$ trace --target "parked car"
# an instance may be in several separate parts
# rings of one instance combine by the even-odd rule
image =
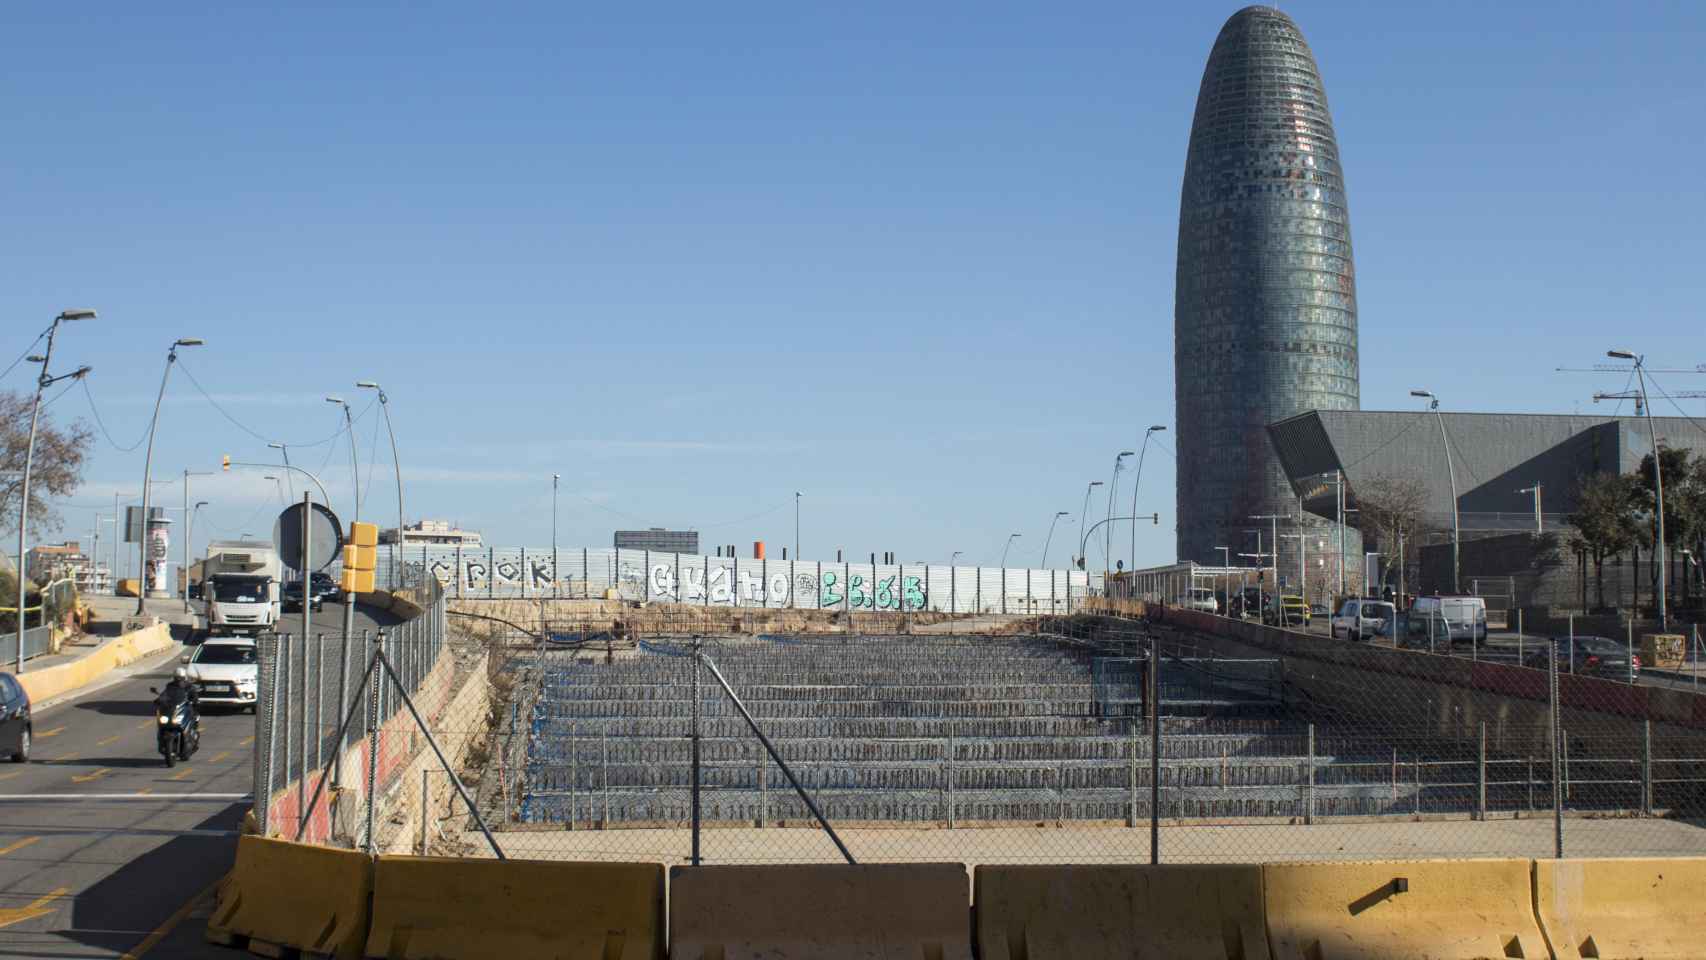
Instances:
[[[1311,603],[1309,608],[1312,619],[1326,619],[1330,617],[1330,610],[1325,604],[1319,603]]]
[[[196,683],[202,705],[234,706],[255,712],[257,699],[258,665],[256,644],[252,639],[237,637],[217,637],[205,641],[191,654],[184,656],[181,661],[189,671],[191,680]]]
[[[1424,644],[1478,644],[1487,642],[1488,632],[1485,601],[1481,597],[1461,596],[1417,597],[1409,613],[1408,628],[1410,644],[1417,646]]]
[[[1354,642],[1361,642],[1377,636],[1392,636],[1397,614],[1393,605],[1385,601],[1359,598],[1353,598],[1344,601],[1339,612],[1333,616],[1330,622],[1330,633],[1333,638],[1343,637]]]
[[[327,602],[338,603],[343,601],[343,595],[336,579],[325,573],[318,572],[311,575],[310,584],[311,593],[322,604]]]
[[[33,733],[30,698],[15,676],[9,673],[0,673],[0,755],[18,763],[29,762]]]
[[[1641,666],[1639,654],[1632,654],[1625,642],[1601,636],[1576,635],[1573,639],[1567,636],[1549,638],[1557,652],[1557,667],[1560,672],[1601,677],[1617,680],[1638,679]],[[1534,649],[1526,651],[1522,662],[1524,666],[1545,670],[1548,665],[1547,649],[1543,643],[1536,643]]]
[[[1264,608],[1264,622],[1273,625],[1296,627],[1308,627],[1311,616],[1309,607],[1300,597],[1292,595],[1283,595],[1278,598],[1277,603],[1271,602]]]
[[[1208,588],[1191,588],[1188,594],[1180,600],[1179,605],[1187,609],[1219,614],[1220,608],[1219,602],[1214,591]]]

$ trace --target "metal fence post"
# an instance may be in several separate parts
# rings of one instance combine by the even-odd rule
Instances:
[[[1561,859],[1564,852],[1562,806],[1562,782],[1560,776],[1560,763],[1562,752],[1560,723],[1559,682],[1556,659],[1556,644],[1548,644],[1548,660],[1549,734],[1551,761],[1552,799],[1554,826],[1554,858]],[[1572,620],[1572,647],[1573,643],[1573,624]]]
[[[374,856],[377,847],[374,833],[375,813],[375,796],[379,742],[380,702],[380,693],[384,678],[376,666],[377,658],[382,655],[385,635],[382,629],[377,636],[375,654],[368,664],[370,691],[369,701],[370,717],[368,734],[369,751],[366,775],[365,804],[365,850],[369,856]]]
[[[277,780],[278,765],[276,761],[277,755],[278,716],[281,699],[281,668],[284,662],[280,652],[288,646],[289,634],[280,634],[276,639],[273,648],[270,682],[270,693],[265,717],[266,733],[266,777],[257,780],[257,801],[260,807],[257,819],[261,827],[261,836],[271,836],[270,804]]]
[[[948,737],[947,757],[945,761],[946,783],[947,825],[951,829],[956,826],[957,815],[955,797],[955,760],[957,752],[955,737]]]
[[[1305,825],[1313,825],[1314,801],[1316,770],[1316,748],[1315,723],[1309,723],[1307,727],[1307,776],[1305,786],[1305,798],[1304,821]]]
[[[1642,816],[1651,816],[1653,808],[1653,785],[1652,768],[1653,764],[1652,747],[1652,724],[1650,718],[1643,721],[1643,750],[1641,768],[1641,798],[1640,809]]]
[[[1485,721],[1480,721],[1479,726],[1479,736],[1477,774],[1477,793],[1476,819],[1485,821],[1487,816],[1487,727]]]
[[[608,829],[610,813],[610,788],[608,774],[608,719],[601,731],[601,770],[602,804],[600,829]]]
[[[1150,649],[1149,692],[1148,696],[1151,718],[1151,755],[1150,762],[1151,784],[1150,837],[1150,863],[1159,864],[1160,768],[1161,743],[1161,722],[1160,681],[1159,677],[1160,657],[1157,643],[1152,641]]]
[[[701,668],[701,638],[695,636],[692,643],[691,722],[690,735],[691,751],[691,863],[695,866],[701,865],[701,806],[700,785],[701,763],[700,753],[701,724],[700,720],[701,710],[700,678]],[[709,597],[708,580],[705,596]],[[707,579],[709,568],[709,561],[707,557]]]
[[[767,769],[768,762],[763,750],[758,750],[758,759],[757,779],[759,791],[759,813],[757,827],[763,828],[768,817]]]
[[[569,743],[570,773],[568,795],[569,800],[567,822],[567,829],[572,832],[575,828],[577,813],[578,767],[578,743],[576,734],[578,729],[578,724],[571,719],[569,726]]]
[[[339,670],[337,688],[337,705],[336,715],[341,718],[346,714],[349,708],[347,689],[349,658],[349,635],[346,631],[342,636],[341,641],[338,645],[339,655]],[[339,759],[333,766],[332,779],[333,785],[341,785],[342,755],[347,742],[341,737],[332,749]]]
[[[1137,812],[1138,808],[1138,770],[1140,733],[1141,727],[1139,723],[1134,721],[1131,725],[1130,748],[1128,777],[1129,791],[1127,826],[1134,829],[1138,822]]]
[[[430,768],[422,768],[421,773],[420,814],[420,854],[425,857],[428,847],[428,804]]]

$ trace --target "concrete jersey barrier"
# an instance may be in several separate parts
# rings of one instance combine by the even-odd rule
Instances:
[[[760,957],[770,960],[920,960],[971,960],[968,883],[964,864],[799,864],[766,866],[724,865],[672,868],[670,875],[670,956],[673,960]]]
[[[1706,890],[1706,858],[1631,858],[1540,860],[1534,863],[1535,910],[1556,957],[1639,958],[1646,960],[1677,960],[1706,956],[1706,932],[1702,926],[1701,890]]]
[[[662,960],[664,945],[664,877],[662,864],[468,859],[380,855],[375,865],[371,925],[366,942],[366,955],[394,960],[503,957],[509,960]]]
[[[1405,958],[1449,960],[1497,957],[1546,957],[1548,953],[1532,907],[1531,860],[1426,860],[1348,863],[1272,864],[1263,865],[1263,900],[1272,955],[1277,960],[1401,960]]]
[[[359,959],[368,932],[373,878],[372,861],[362,853],[245,835],[238,838],[235,867],[219,887],[217,904],[205,930],[208,941],[219,945],[247,945],[254,953],[284,947],[345,960]]]
[[[38,705],[66,695],[92,683],[111,671],[172,647],[174,642],[168,625],[162,623],[143,629],[124,634],[104,644],[89,655],[70,662],[20,674],[16,677],[34,703]]]
[[[1183,864],[1175,865],[979,865],[974,872],[978,956],[991,960],[1121,960],[1148,956],[1194,960],[1266,960],[1270,955],[1264,922],[1261,866],[1251,865]]]

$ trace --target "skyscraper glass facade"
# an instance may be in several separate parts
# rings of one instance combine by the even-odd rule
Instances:
[[[1315,59],[1296,24],[1278,9],[1258,6],[1240,10],[1226,22],[1214,44],[1202,79],[1190,136],[1181,200],[1175,302],[1178,558],[1219,564],[1223,545],[1234,555],[1257,552],[1253,514],[1297,514],[1298,503],[1267,438],[1266,424],[1312,409],[1359,408],[1356,290],[1345,188],[1327,100]],[[1297,568],[1296,539],[1281,539],[1280,573]],[[1281,534],[1298,530],[1281,521]]]

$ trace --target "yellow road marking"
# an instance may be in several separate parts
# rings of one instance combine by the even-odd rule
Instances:
[[[70,763],[78,759],[78,754],[69,754],[61,757],[55,758],[48,762],[55,764],[63,764]]]
[[[61,726],[40,733],[34,734],[35,738],[40,739],[50,738],[59,734],[65,730],[66,726]]]
[[[47,915],[54,910],[48,905],[53,901],[64,896],[70,892],[68,888],[60,887],[22,907],[0,910],[0,929],[17,923]]]
[[[209,762],[217,763],[227,758],[231,755],[229,751],[224,751],[215,755]]]
[[[137,729],[141,729],[157,725],[157,719],[151,719],[142,722]]]
[[[239,747],[248,747],[254,743],[255,737],[253,736],[249,736],[240,742]]]
[[[121,735],[113,735],[98,742],[97,746],[106,746],[119,740]]]
[[[213,895],[226,878],[222,877],[207,888],[186,902],[165,921],[134,947],[122,955],[118,960],[139,960],[156,946],[178,926],[192,911],[199,904]]]
[[[1,849],[0,847],[0,856],[6,855],[33,844],[39,841],[41,837],[27,837]]]
[[[145,787],[137,791],[137,795],[149,795],[152,791],[152,787]]]
[[[91,781],[102,777],[111,772],[110,768],[100,768],[88,774],[79,776],[73,776],[71,779],[73,783],[82,783]]]
[[[186,766],[182,771],[167,779],[174,781],[181,781],[187,778],[194,768]]]
[[[24,771],[20,770],[5,774],[0,774],[0,781],[8,780],[21,775]]]

